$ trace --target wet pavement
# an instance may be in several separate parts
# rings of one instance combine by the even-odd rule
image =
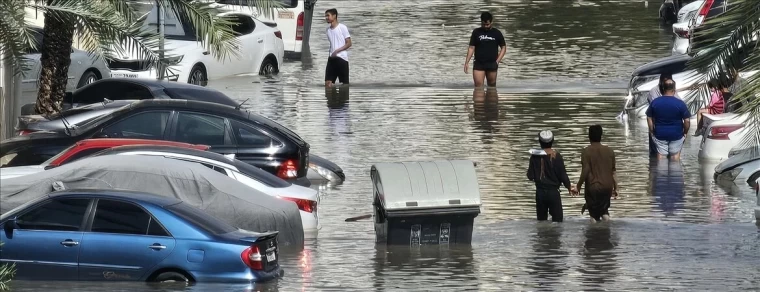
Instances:
[[[273,118],[297,132],[311,144],[311,151],[342,166],[348,179],[340,186],[321,186],[320,214],[323,228],[316,240],[308,242],[304,251],[280,256],[286,273],[283,279],[254,287],[219,284],[200,284],[187,288],[193,291],[254,289],[291,291],[346,290],[642,290],[750,290],[760,288],[760,234],[752,213],[757,201],[745,182],[715,184],[712,179],[714,165],[698,162],[699,138],[687,139],[681,163],[650,163],[647,154],[646,129],[644,124],[622,124],[614,119],[621,107],[629,73],[638,65],[670,54],[671,30],[659,26],[656,18],[659,4],[650,3],[648,9],[640,1],[466,1],[462,0],[404,1],[321,0],[317,3],[310,55],[301,62],[288,62],[275,79],[247,76],[211,81],[209,85],[247,104],[248,108]],[[372,219],[346,223],[345,218],[371,213],[372,188],[368,170],[376,162],[458,158],[476,160],[483,204],[482,212],[476,220],[472,246],[428,247],[387,247],[375,246]],[[566,222],[559,224],[534,222],[534,188],[525,177],[529,148],[536,147],[535,134],[542,129],[551,129],[557,138],[556,148],[564,155],[572,181],[577,181],[580,170],[580,151],[587,143],[586,128],[592,124],[601,124],[605,130],[604,143],[616,149],[622,198],[611,203],[612,223],[591,225],[579,211],[584,199],[563,196]],[[509,47],[497,90],[482,91],[471,89],[471,78],[462,68],[469,32],[477,25],[480,10],[488,9],[496,15],[495,26],[504,32]],[[354,47],[350,50],[351,87],[335,91],[322,88],[327,49],[320,12],[333,7],[339,10],[340,20],[350,28]],[[16,281],[14,291],[67,290],[102,291],[103,283],[52,283]],[[171,285],[150,286],[143,283],[108,284],[111,291],[179,291],[186,287]]]

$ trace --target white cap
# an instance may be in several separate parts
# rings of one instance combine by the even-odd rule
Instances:
[[[553,133],[549,130],[544,130],[539,133],[539,141],[544,143],[548,143],[553,141],[554,139]]]

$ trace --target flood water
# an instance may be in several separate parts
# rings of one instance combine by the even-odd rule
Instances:
[[[251,98],[247,107],[275,119],[296,131],[311,144],[311,151],[342,166],[348,179],[340,186],[322,186],[320,212],[323,227],[317,239],[308,242],[302,252],[281,255],[285,278],[255,287],[219,284],[198,284],[191,287],[137,283],[109,284],[109,291],[178,290],[208,291],[273,290],[292,291],[345,290],[532,290],[751,290],[760,288],[760,234],[752,212],[757,201],[746,183],[714,183],[712,177],[714,165],[697,162],[699,139],[688,139],[680,163],[649,163],[644,124],[622,124],[614,119],[622,105],[625,88],[633,68],[656,58],[669,55],[672,31],[657,24],[658,1],[651,1],[648,8],[640,1],[565,0],[559,1],[476,1],[454,0],[410,1],[318,0],[310,54],[301,62],[287,62],[278,77],[271,79],[247,76],[211,81],[209,85],[241,101]],[[482,213],[476,218],[472,246],[426,247],[416,248],[375,246],[372,219],[346,223],[345,218],[371,213],[372,188],[369,173],[372,164],[378,162],[462,158],[476,161],[483,204]],[[592,124],[601,124],[605,130],[604,143],[615,149],[622,198],[611,203],[614,222],[591,225],[580,211],[583,198],[563,196],[566,223],[536,223],[534,205],[534,188],[525,176],[529,148],[537,147],[535,137],[540,129],[551,129],[557,138],[556,147],[564,155],[572,181],[577,181],[580,170],[580,151],[587,143],[586,128]],[[462,71],[468,38],[484,8],[496,15],[495,26],[504,32],[509,47],[506,68],[501,68],[498,89],[485,92],[471,89],[471,77]],[[351,30],[353,46],[350,52],[351,87],[335,92],[323,88],[327,49],[321,12],[336,7],[341,21]],[[102,291],[103,283],[50,283],[17,281],[12,285],[15,291],[71,290]]]

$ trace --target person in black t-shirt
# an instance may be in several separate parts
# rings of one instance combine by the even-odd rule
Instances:
[[[492,87],[496,86],[496,82],[498,65],[506,53],[506,43],[503,34],[497,29],[492,27],[493,16],[488,12],[481,13],[481,27],[473,30],[470,40],[466,60],[464,66],[465,73],[469,72],[469,63],[474,54],[473,71],[473,79],[475,87],[482,87],[484,83],[484,79],[487,79],[488,86]]]

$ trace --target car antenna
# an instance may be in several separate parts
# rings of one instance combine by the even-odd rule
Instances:
[[[237,106],[235,108],[236,110],[240,110],[241,106],[247,102],[247,101],[251,99],[249,98],[247,99],[241,103]]]

